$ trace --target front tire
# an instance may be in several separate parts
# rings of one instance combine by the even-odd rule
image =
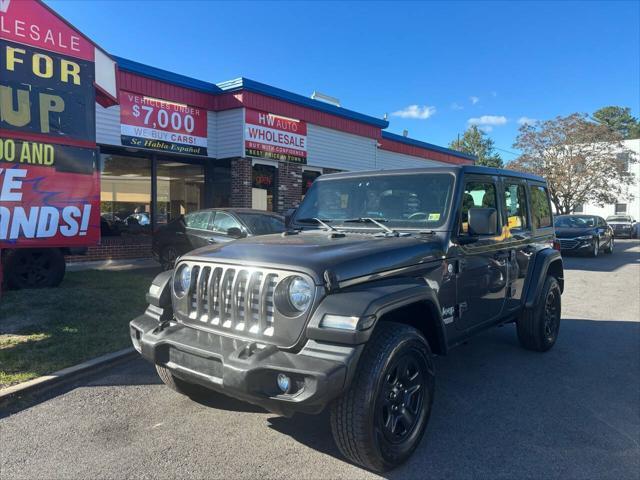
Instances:
[[[49,248],[37,249],[28,248],[20,249],[10,250],[4,259],[4,271],[7,287],[11,289],[49,288],[58,286],[62,281],[65,274],[66,266],[64,257],[60,249],[56,248]]]
[[[595,239],[594,243],[593,244],[592,250],[590,253],[591,256],[595,258],[596,257],[599,255],[600,247],[600,243],[599,239]]]
[[[525,310],[517,321],[517,332],[520,343],[525,349],[542,352],[546,351],[553,347],[557,339],[560,327],[561,311],[561,292],[559,284],[556,278],[551,276],[547,276],[541,293],[536,303],[532,309]]]
[[[434,369],[431,351],[427,342],[420,332],[407,325],[390,322],[383,322],[377,325],[362,355],[352,384],[346,393],[331,405],[331,426],[334,439],[339,449],[347,459],[368,469],[380,472],[394,468],[407,460],[417,447],[422,437],[429,419],[434,395]]]

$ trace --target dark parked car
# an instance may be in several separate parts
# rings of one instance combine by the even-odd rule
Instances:
[[[613,253],[615,240],[613,230],[602,217],[591,215],[560,215],[555,218],[555,222],[556,236],[563,253],[582,253],[597,257],[602,250],[606,253]]]
[[[638,236],[637,228],[637,223],[633,217],[626,215],[615,215],[611,216],[608,216],[606,220],[607,222],[612,228],[616,237],[622,237],[633,238]]]
[[[329,405],[332,433],[341,452],[353,462],[375,471],[389,470],[406,460],[419,444],[431,415],[435,382],[433,354],[443,355],[475,334],[493,326],[514,322],[522,347],[541,352],[551,349],[559,334],[563,285],[563,260],[554,246],[553,219],[545,179],[509,170],[470,166],[330,174],[317,178],[289,222],[289,230],[282,234],[242,239],[199,249],[180,258],[174,271],[163,272],[154,279],[147,296],[151,306],[130,324],[131,339],[136,350],[155,365],[162,380],[171,388],[195,397],[217,391],[287,416],[297,412],[317,413]],[[521,361],[540,361],[533,355]],[[520,404],[523,411],[536,406]]]
[[[153,238],[153,255],[162,264],[165,269],[173,268],[175,262],[178,257],[196,248],[219,243],[224,243],[241,238],[268,234],[281,233],[285,230],[284,217],[275,213],[249,209],[212,209],[196,211],[185,215],[172,222],[159,228]]]

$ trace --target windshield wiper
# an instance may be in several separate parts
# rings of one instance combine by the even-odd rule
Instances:
[[[380,222],[385,222],[389,220],[382,218],[375,219],[370,217],[359,217],[361,218],[341,220],[344,223],[372,223],[374,224],[387,233],[392,234],[395,236],[399,236],[399,232],[384,225]]]
[[[331,220],[327,219],[324,220],[316,217],[308,217],[310,218],[295,219],[295,222],[302,223],[314,223],[319,224],[327,229],[327,230],[338,231],[336,228],[328,224],[327,222],[331,222]]]

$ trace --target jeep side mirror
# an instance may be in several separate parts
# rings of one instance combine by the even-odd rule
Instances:
[[[486,235],[496,235],[497,216],[497,212],[495,208],[470,208],[468,212],[468,229],[469,235],[475,236]]]
[[[296,211],[296,208],[290,208],[284,212],[285,226],[288,227],[289,227],[291,220]]]
[[[241,230],[240,228],[236,227],[232,227],[227,230],[227,235],[230,237],[235,238],[237,239],[246,237],[246,233]]]

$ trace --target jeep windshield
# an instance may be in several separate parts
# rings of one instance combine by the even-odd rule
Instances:
[[[454,181],[453,175],[445,173],[433,173],[431,174],[405,174],[373,175],[365,178],[361,177],[329,179],[318,179],[311,187],[293,219],[293,223],[299,226],[308,226],[312,223],[315,229],[319,223],[309,220],[318,219],[337,228],[361,229],[361,228],[381,230],[367,218],[382,223],[390,229],[409,230],[436,229],[444,225],[450,208]],[[354,219],[361,219],[363,225],[354,226]]]

